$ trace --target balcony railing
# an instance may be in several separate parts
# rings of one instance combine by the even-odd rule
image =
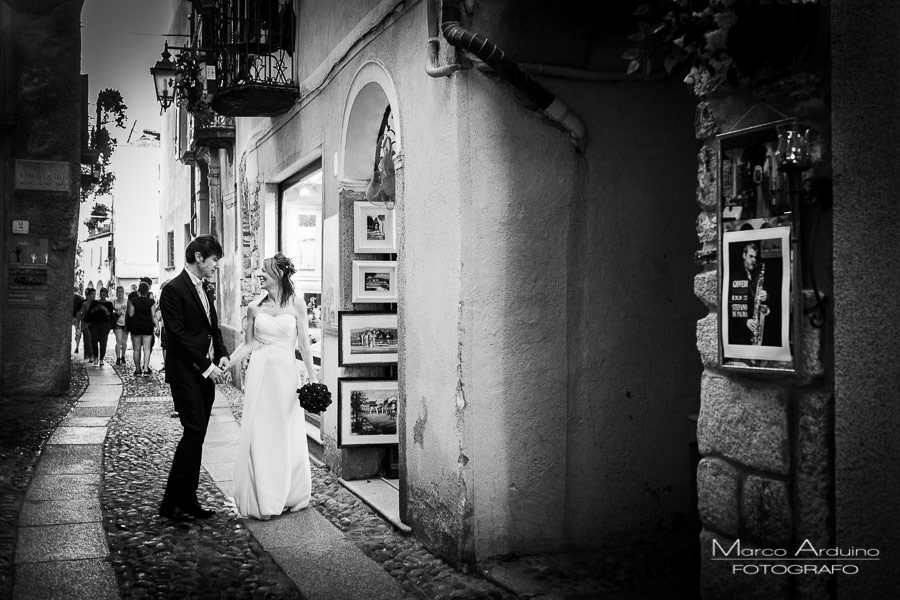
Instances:
[[[220,115],[210,111],[192,115],[192,137],[193,147],[226,148],[234,144],[235,134],[235,125],[233,117]]]
[[[293,63],[295,20],[292,0],[216,0],[211,14],[202,15],[205,22],[212,15],[212,35],[211,46],[215,48],[217,81],[212,106],[217,113],[229,116],[263,116],[280,114],[290,108],[299,96],[299,89],[293,77]]]

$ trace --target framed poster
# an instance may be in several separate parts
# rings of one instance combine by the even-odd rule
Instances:
[[[738,360],[771,361],[790,364],[792,360],[791,345],[791,277],[790,226],[723,232],[721,307],[722,357],[725,362]]]
[[[719,175],[718,179],[719,231],[718,259],[719,291],[719,360],[723,367],[764,371],[795,371],[794,351],[799,325],[799,227],[793,207],[797,200],[788,177],[777,167],[778,129],[786,121],[779,121],[719,135]]]
[[[361,312],[339,311],[339,349],[338,366],[365,365],[387,365],[398,364],[398,325],[396,312]]]
[[[354,202],[354,253],[382,253],[393,254],[397,253],[394,211],[386,209],[382,204],[376,205],[367,202]]]
[[[357,379],[353,378],[338,378],[338,447],[398,444],[397,423],[398,401],[398,383],[396,379],[380,378]]]
[[[397,261],[352,261],[352,302],[361,303],[398,303]]]

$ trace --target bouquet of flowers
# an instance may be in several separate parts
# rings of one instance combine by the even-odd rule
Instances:
[[[302,408],[309,412],[315,413],[319,413],[325,410],[332,402],[331,393],[325,384],[309,382],[297,390],[299,403]]]

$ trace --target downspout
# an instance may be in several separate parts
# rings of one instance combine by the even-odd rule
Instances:
[[[446,77],[459,70],[471,68],[471,66],[458,63],[454,63],[441,66],[439,59],[440,37],[438,37],[438,24],[435,12],[435,3],[441,0],[425,0],[426,6],[426,16],[428,31],[428,38],[427,43],[428,47],[426,69],[426,73],[430,76],[434,78]]]
[[[476,56],[490,67],[521,92],[550,118],[560,124],[569,132],[571,140],[577,152],[582,153],[585,147],[585,126],[579,117],[550,92],[538,83],[502,50],[481,34],[464,29],[459,22],[460,12],[458,7],[443,5],[441,17],[441,30],[446,40],[452,45]],[[426,0],[430,13],[433,9],[432,4],[433,0]],[[432,28],[434,20],[429,17],[429,32]],[[431,37],[428,44],[431,48]]]

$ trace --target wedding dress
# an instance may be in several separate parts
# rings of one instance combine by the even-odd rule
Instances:
[[[264,519],[281,514],[286,508],[295,511],[308,507],[311,494],[311,477],[306,435],[304,413],[297,400],[298,372],[295,362],[296,318],[286,313],[275,315],[260,313],[255,317],[254,332],[255,341],[245,379],[245,393],[239,447],[236,459],[233,486],[235,507],[240,516]]]

